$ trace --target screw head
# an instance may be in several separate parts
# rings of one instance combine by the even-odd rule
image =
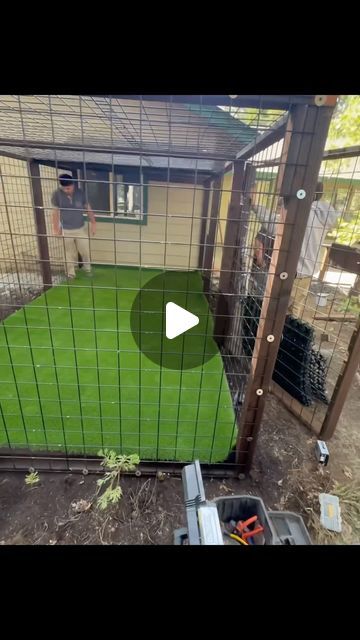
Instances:
[[[315,105],[319,107],[324,105],[326,101],[327,97],[327,95],[316,95],[314,100],[315,104]]]
[[[263,389],[260,388],[256,390],[256,394],[259,396],[262,396],[264,392],[263,393]]]
[[[136,470],[135,472],[135,476],[138,477],[140,477],[142,475],[140,470]]]
[[[286,272],[281,272],[279,277],[280,277],[281,280],[286,280],[288,277],[288,273]]]
[[[300,200],[304,199],[306,195],[306,191],[303,189],[299,189],[296,194],[296,197]]]
[[[267,341],[270,343],[274,342],[275,337],[273,336],[275,335],[269,334],[267,337]]]

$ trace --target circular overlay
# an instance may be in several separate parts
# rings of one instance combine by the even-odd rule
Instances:
[[[213,337],[214,321],[205,296],[203,292],[203,280],[198,272],[175,272],[167,271],[150,279],[138,292],[131,309],[130,320],[132,335],[140,351],[156,365],[178,371],[191,369],[202,366],[218,353],[218,349]],[[172,339],[166,338],[166,304],[171,302],[199,318],[199,324]],[[168,324],[174,321],[174,316],[168,319]],[[178,310],[181,318],[182,311]]]

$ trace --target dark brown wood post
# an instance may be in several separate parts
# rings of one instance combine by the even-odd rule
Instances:
[[[211,180],[206,180],[203,186],[204,190],[203,194],[202,217],[201,221],[200,240],[199,255],[198,262],[198,266],[201,270],[203,267],[203,263],[205,250],[206,234],[207,224],[209,209],[209,205],[211,184]]]
[[[29,166],[30,166],[31,186],[34,208],[34,214],[39,252],[40,260],[40,265],[43,279],[44,291],[48,290],[52,285],[52,280],[50,259],[47,233],[42,192],[41,183],[39,163],[35,161],[30,161]]]
[[[236,240],[238,236],[240,218],[241,214],[241,196],[245,172],[245,164],[243,160],[234,162],[234,167],[231,193],[226,226],[219,284],[220,295],[217,303],[214,334],[214,338],[220,346],[224,342],[228,320],[229,310],[225,295],[230,293],[234,259],[237,251]]]
[[[303,105],[296,105],[290,108],[281,161],[277,180],[276,193],[283,197],[284,205],[276,231],[276,236],[264,296],[246,392],[239,423],[239,430],[236,447],[236,461],[246,472],[250,469],[263,414],[266,398],[270,385],[278,351],[299,256],[317,181],[333,107],[325,106]]]
[[[324,440],[330,439],[333,435],[342,410],[354,376],[360,364],[360,320],[352,336],[348,349],[348,357],[343,369],[338,378],[327,411],[320,433],[319,437]]]
[[[204,255],[203,260],[203,267],[204,289],[205,293],[208,293],[210,288],[211,272],[212,274],[216,235],[221,200],[222,176],[221,174],[220,176],[216,177],[212,187],[212,196],[209,226],[205,241]]]

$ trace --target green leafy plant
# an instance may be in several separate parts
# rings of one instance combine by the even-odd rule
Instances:
[[[34,486],[39,483],[40,479],[37,471],[32,471],[34,472],[29,472],[25,477],[25,484],[30,486]]]
[[[338,99],[336,107],[332,118],[328,135],[327,148],[335,148],[349,146],[357,144],[358,140],[358,124],[360,116],[360,95],[341,95]]]
[[[337,102],[331,121],[326,144],[326,150],[342,148],[358,144],[358,126],[360,115],[360,95],[340,95]],[[343,158],[339,160],[324,160],[325,169],[332,171],[333,175],[337,175],[356,167],[354,164],[354,158]]]
[[[140,462],[140,458],[136,453],[128,456],[117,454],[112,450],[105,449],[98,452],[98,455],[103,458],[101,464],[106,470],[104,476],[97,480],[98,494],[103,487],[103,493],[98,497],[97,504],[101,510],[107,509],[110,504],[115,504],[122,498],[122,490],[120,484],[120,477],[122,472],[133,471]]]
[[[346,245],[351,245],[355,244],[360,241],[360,213],[356,212],[349,221],[340,220],[336,227],[328,235],[328,237],[334,240],[336,243]]]
[[[351,298],[344,300],[339,306],[337,310],[340,312],[347,313],[351,313],[355,315],[359,314],[360,312],[360,306],[358,300],[355,298],[352,299]]]

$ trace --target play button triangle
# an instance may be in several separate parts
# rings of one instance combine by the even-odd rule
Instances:
[[[180,306],[172,302],[166,303],[166,337],[171,340],[184,333],[195,326],[199,324],[199,317],[186,310]]]

